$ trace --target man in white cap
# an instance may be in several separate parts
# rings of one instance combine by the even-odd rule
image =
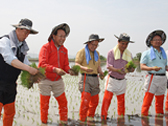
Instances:
[[[63,45],[65,41],[67,36],[69,35],[70,29],[68,25],[69,24],[63,23],[58,25],[53,28],[51,33],[48,39],[48,43],[44,44],[41,49],[39,55],[39,67],[44,67],[45,69],[45,71],[46,79],[42,80],[39,84],[40,94],[40,104],[41,120],[43,124],[47,124],[48,117],[49,101],[51,93],[52,90],[53,94],[53,95],[57,101],[59,106],[59,111],[60,119],[61,123],[67,123],[68,115],[67,116],[68,110],[67,105],[67,101],[64,89],[64,84],[63,80],[61,76],[66,74],[67,73],[71,74],[69,75],[73,75],[73,74],[70,69],[69,65],[68,56],[68,51]]]
[[[100,37],[96,34],[91,34],[88,41],[83,44],[86,44],[85,48],[83,48],[80,50],[78,52],[76,56],[75,63],[76,65],[80,66],[82,75],[79,82],[79,89],[81,93],[81,103],[79,112],[80,120],[80,121],[84,122],[87,120],[85,119],[92,120],[94,117],[96,108],[99,102],[99,95],[98,95],[100,91],[99,85],[99,81],[98,74],[103,75],[102,69],[101,69],[100,65],[100,61],[99,52],[95,50],[98,46],[100,41],[101,42],[105,39],[103,38],[98,38]]]
[[[148,112],[149,108],[151,105],[154,95],[155,95],[155,107],[156,115],[160,114],[164,114],[163,107],[164,100],[164,96],[166,89],[167,80],[166,75],[167,59],[166,54],[164,50],[161,46],[165,41],[166,39],[166,34],[161,30],[156,30],[154,31],[148,35],[146,42],[146,44],[149,48],[148,50],[142,53],[141,59],[140,61],[141,65],[141,69],[144,70],[148,71],[148,74],[145,80],[144,86],[145,94],[143,101],[141,112],[141,115],[144,116],[148,116]]]
[[[38,32],[32,29],[32,21],[28,19],[22,19],[17,25],[13,25],[16,29],[11,32],[7,35],[1,37],[0,42],[0,90],[0,113],[2,109],[2,107],[4,108],[3,121],[3,126],[12,126],[13,120],[13,118],[15,114],[15,98],[17,93],[16,88],[16,81],[21,71],[21,70],[25,70],[29,72],[30,74],[34,75],[39,72],[38,71],[38,70],[29,66],[29,62],[26,56],[28,49],[29,51],[28,45],[27,45],[25,40],[28,36],[30,34],[37,34]]]
[[[108,109],[110,105],[112,97],[113,97],[114,93],[116,94],[117,98],[117,105],[118,115],[120,116],[124,116],[125,114],[125,99],[126,85],[126,81],[125,77],[126,73],[124,69],[124,67],[128,62],[132,60],[132,56],[131,52],[127,49],[128,44],[131,43],[135,43],[132,41],[130,41],[130,36],[125,33],[121,33],[119,37],[115,36],[118,40],[118,44],[112,49],[108,52],[107,61],[107,69],[109,70],[109,74],[106,81],[106,85],[103,99],[101,111],[101,118],[104,123],[106,123]],[[135,70],[133,69],[130,71],[132,72]]]

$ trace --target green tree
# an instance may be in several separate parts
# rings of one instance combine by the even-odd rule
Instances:
[[[100,60],[102,61],[106,61],[106,58],[104,56],[100,55]]]

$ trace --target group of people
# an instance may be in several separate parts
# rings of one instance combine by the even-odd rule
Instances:
[[[41,122],[47,125],[48,116],[49,102],[52,92],[59,105],[59,109],[60,121],[66,124],[68,119],[68,111],[66,95],[65,94],[64,83],[62,76],[66,74],[75,75],[69,66],[68,55],[68,50],[64,47],[64,43],[70,32],[70,28],[67,23],[62,23],[53,28],[46,44],[43,45],[39,54],[39,62],[38,67],[44,67],[46,78],[42,80],[39,79],[38,83],[40,92],[40,108]],[[4,110],[3,119],[3,126],[12,126],[13,120],[15,113],[15,98],[17,93],[16,88],[17,86],[16,81],[22,69],[33,75],[38,74],[38,70],[29,66],[29,62],[26,56],[27,52],[29,49],[25,40],[29,34],[37,34],[38,32],[32,29],[32,21],[28,19],[22,19],[17,25],[13,25],[16,29],[11,32],[7,35],[2,36],[0,39],[0,89],[0,113],[3,107]],[[145,94],[142,106],[141,115],[144,116],[148,116],[148,111],[155,94],[156,102],[155,106],[156,108],[156,114],[164,114],[163,108],[164,96],[166,90],[167,80],[166,76],[167,64],[167,57],[165,52],[161,45],[166,41],[166,34],[161,30],[156,30],[147,37],[146,43],[149,49],[143,53],[140,61],[142,70],[148,71],[148,74],[145,80],[144,88],[146,93]],[[74,64],[79,66],[81,70],[81,74],[78,86],[81,93],[81,101],[79,113],[80,121],[81,123],[94,118],[96,108],[99,102],[99,95],[100,89],[99,76],[105,76],[100,65],[100,53],[96,50],[99,45],[105,38],[99,38],[98,34],[90,34],[88,41],[84,42],[85,47],[77,52]],[[107,63],[108,75],[105,82],[106,83],[101,112],[101,119],[106,122],[108,110],[113,96],[115,93],[117,97],[117,106],[118,116],[125,116],[125,103],[126,81],[125,77],[126,73],[124,66],[133,59],[131,52],[127,48],[129,43],[135,43],[130,40],[130,36],[123,32],[119,37],[115,35],[118,41],[117,45],[108,52]],[[165,110],[168,111],[168,96],[166,100]],[[128,72],[134,72],[134,68],[133,68]]]

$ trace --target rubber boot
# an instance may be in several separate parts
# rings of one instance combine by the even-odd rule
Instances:
[[[50,96],[45,96],[40,94],[40,105],[41,119],[42,123],[43,123],[47,124],[48,116],[49,102]]]
[[[117,104],[118,108],[117,109],[119,117],[120,116],[124,116],[125,114],[125,94],[120,94],[122,95],[117,95]]]
[[[0,121],[1,119],[1,113],[3,105],[4,104],[0,103]]]
[[[60,95],[61,96],[55,97],[58,103],[59,107],[59,109],[60,121],[64,121],[63,122],[65,121],[65,123],[68,119],[67,112],[68,114],[67,101],[66,97],[65,92]]]
[[[141,111],[141,115],[144,116],[148,116],[148,112],[149,108],[151,105],[151,103],[153,99],[154,94],[150,93],[151,92],[146,92],[144,97]]]
[[[86,121],[87,114],[89,107],[90,100],[91,98],[91,94],[87,92],[85,92],[83,91],[81,95],[81,103],[79,113],[80,117],[80,121],[84,122],[85,121]]]
[[[95,118],[94,117],[96,108],[98,104],[99,100],[99,95],[97,94],[98,95],[91,96],[90,102],[89,105],[89,109],[87,115],[89,117]]]
[[[163,107],[164,99],[164,95],[158,95],[160,96],[155,96],[155,108],[156,114],[164,114]]]
[[[168,91],[167,89],[167,94],[165,104],[165,110],[168,114]]]
[[[3,106],[4,108],[3,122],[3,126],[12,126],[13,120],[15,113],[15,103],[14,102],[12,103],[6,104]]]
[[[112,97],[113,97],[113,93],[109,91],[105,90],[102,104],[101,113],[101,118],[102,120],[106,120],[107,116],[108,109],[110,105]]]

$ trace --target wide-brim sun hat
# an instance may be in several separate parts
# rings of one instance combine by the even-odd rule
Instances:
[[[166,39],[166,35],[164,31],[162,30],[155,30],[149,34],[146,40],[146,44],[149,48],[151,46],[151,42],[153,38],[153,37],[157,35],[161,37],[162,41],[162,45],[164,43]]]
[[[83,44],[86,44],[92,41],[96,41],[101,42],[105,39],[103,38],[98,38],[100,37],[96,34],[92,34],[89,36],[89,40]]]
[[[134,41],[130,41],[130,36],[125,33],[122,33],[122,35],[121,33],[119,37],[115,35],[114,36],[119,40],[127,42],[134,43]]]
[[[33,25],[32,21],[26,18],[25,19],[21,19],[19,23],[19,24],[12,25],[13,27],[18,28],[30,30],[30,34],[36,34],[39,32],[37,31],[33,29],[32,30],[32,25]]]
[[[61,24],[60,24],[56,26],[52,29],[51,33],[48,39],[48,41],[51,41],[53,33],[54,34],[59,28],[60,30],[60,28],[65,30],[66,36],[67,37],[68,36],[70,32],[70,28],[68,24],[64,23],[63,23]]]

